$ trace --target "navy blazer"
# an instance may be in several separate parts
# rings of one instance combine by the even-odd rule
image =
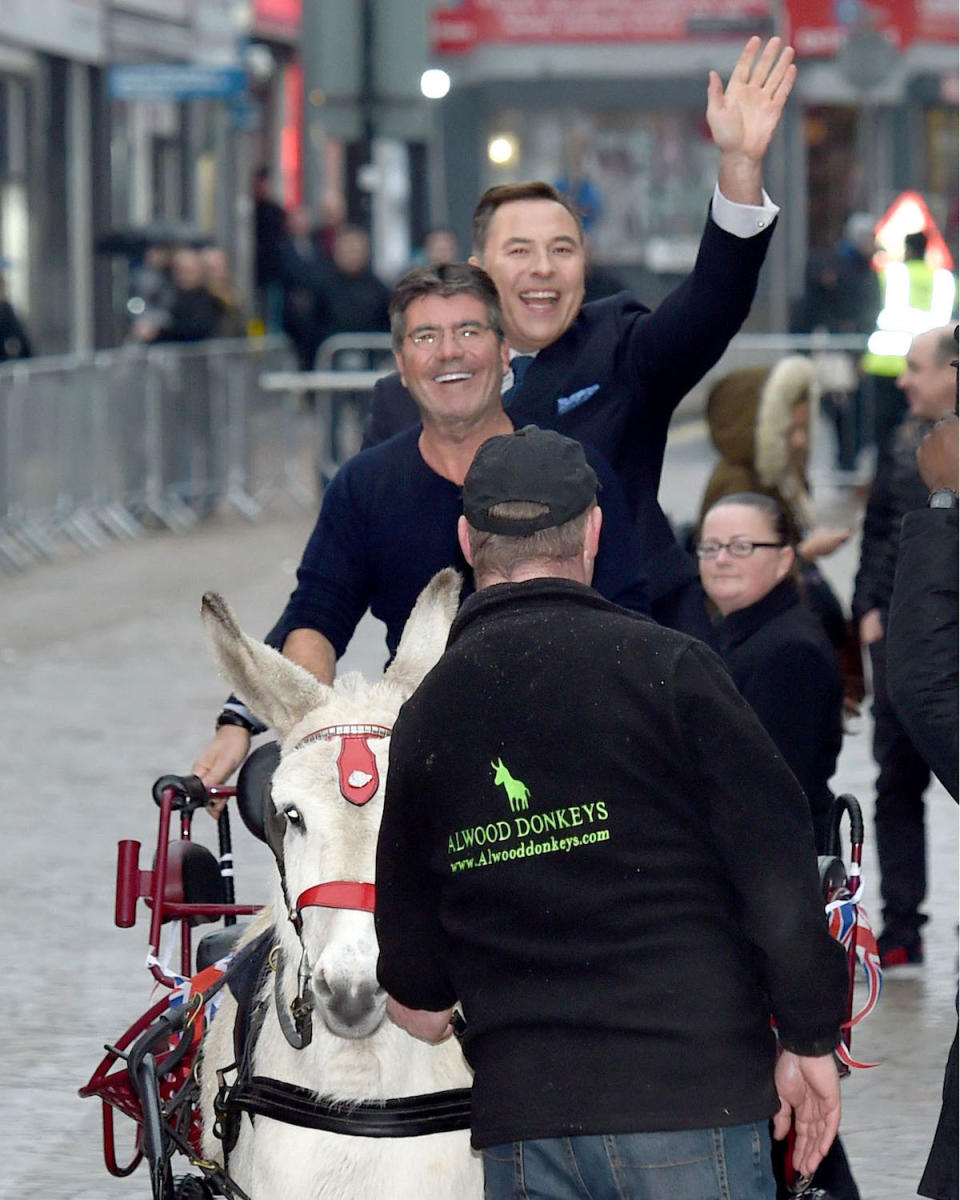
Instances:
[[[593,444],[616,470],[636,520],[652,601],[687,586],[696,578],[696,568],[679,547],[657,499],[669,421],[680,401],[718,360],[749,312],[774,225],[747,240],[724,232],[711,218],[707,222],[694,269],[652,313],[627,291],[584,305],[570,327],[557,341],[539,352],[506,406],[516,426],[532,423]],[[419,419],[414,403],[396,374],[377,382],[363,446],[374,445]]]

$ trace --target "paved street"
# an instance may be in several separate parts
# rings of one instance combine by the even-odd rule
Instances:
[[[228,598],[248,632],[267,630],[286,597],[312,519],[303,516],[265,525],[221,524],[178,539],[163,536],[0,580],[0,663],[4,796],[0,828],[0,897],[7,922],[3,956],[9,982],[0,1039],[5,1085],[0,1095],[0,1197],[94,1198],[146,1196],[150,1190],[142,1170],[128,1180],[114,1180],[101,1167],[99,1104],[75,1096],[100,1058],[102,1042],[114,1040],[147,1006],[150,989],[143,963],[146,934],[144,915],[133,930],[116,930],[112,919],[116,840],[133,836],[144,842],[141,864],[147,867],[156,814],[148,789],[158,774],[185,771],[208,735],[224,692],[205,645],[198,613],[201,592],[214,587]],[[904,1200],[914,1195],[939,1107],[942,1066],[954,1027],[957,960],[957,809],[938,785],[928,795],[930,866],[926,965],[910,978],[888,975],[878,1011],[854,1035],[854,1055],[882,1064],[845,1082],[843,1136],[864,1200]],[[669,453],[662,498],[676,520],[693,517],[710,461],[699,424],[681,425]],[[834,787],[858,795],[869,819],[865,866],[869,911],[879,921],[871,820],[870,717],[847,740]],[[266,850],[238,829],[238,895],[255,901],[263,896],[270,867]],[[350,664],[375,673],[383,662],[382,635],[372,622],[363,625],[348,656]],[[819,486],[816,493],[823,520],[856,519],[850,493]],[[842,596],[848,598],[857,548],[851,544],[824,565]],[[121,1157],[129,1143],[129,1129],[120,1127]],[[198,826],[210,838],[210,823],[201,815]]]

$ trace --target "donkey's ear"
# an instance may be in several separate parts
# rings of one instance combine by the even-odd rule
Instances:
[[[281,739],[311,710],[326,702],[333,691],[306,670],[263,643],[250,638],[241,631],[229,606],[217,593],[206,593],[202,601],[202,615],[220,672],[233,689],[255,714],[270,725]]]
[[[462,576],[452,568],[445,568],[436,574],[422,591],[407,621],[393,662],[384,676],[400,688],[405,698],[412,693],[439,658],[445,647],[450,627],[457,610],[462,582]]]

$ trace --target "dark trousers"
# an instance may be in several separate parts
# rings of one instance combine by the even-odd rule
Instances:
[[[877,447],[878,451],[882,451],[905,416],[907,406],[904,394],[896,385],[896,379],[892,377],[864,375],[862,383],[864,418],[871,433],[870,439]]]
[[[941,1113],[932,1148],[918,1190],[920,1195],[938,1200],[957,1200],[960,1183],[958,1179],[958,1038],[956,1033],[949,1052],[944,1078]]]
[[[885,931],[893,938],[906,944],[917,939],[926,917],[917,912],[926,892],[926,874],[923,794],[930,781],[929,768],[908,737],[889,700],[886,683],[886,642],[881,640],[870,646],[874,690],[873,713],[875,725],[873,751],[879,770],[876,785],[875,828]]]
[[[854,1180],[844,1148],[838,1135],[813,1176],[813,1186],[826,1192],[830,1200],[860,1200],[860,1193]],[[786,1140],[772,1142],[772,1163],[777,1186],[777,1200],[790,1200],[791,1193],[787,1186],[785,1161],[787,1149],[792,1149]]]

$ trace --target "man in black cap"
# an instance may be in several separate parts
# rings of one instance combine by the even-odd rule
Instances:
[[[435,1042],[450,1034],[453,1003],[464,1006],[464,1051],[474,1070],[472,1137],[484,1157],[486,1197],[514,1197],[520,1177],[532,1196],[692,1200],[720,1195],[773,1200],[768,1118],[781,1138],[795,1116],[797,1168],[810,1174],[833,1140],[839,1119],[839,1092],[832,1054],[846,1007],[844,953],[826,931],[809,812],[798,785],[712,652],[701,643],[607,602],[589,586],[602,523],[594,475],[577,442],[531,426],[485,442],[465,478],[459,536],[479,589],[460,608],[443,658],[405,705],[394,728],[377,860],[379,968],[392,1019],[415,1035]]]

